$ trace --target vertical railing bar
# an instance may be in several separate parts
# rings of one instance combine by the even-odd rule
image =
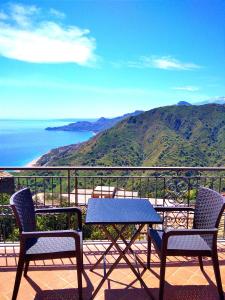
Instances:
[[[92,177],[92,192],[93,190],[92,194],[94,197],[94,189],[95,183],[95,179],[96,178]]]
[[[102,181],[102,177],[100,177],[100,184],[101,188],[100,186],[101,194],[101,199],[103,195],[102,191],[103,185]]]
[[[75,171],[75,179],[74,177],[75,183],[74,189],[75,197],[75,206],[78,206],[78,179],[77,174],[78,176],[76,169]]]
[[[163,206],[165,206],[166,201],[165,196],[166,198],[166,177],[164,177],[164,189],[163,202]],[[167,218],[165,218],[165,212],[162,213],[163,217],[163,221],[166,220],[165,223],[165,227],[167,227]]]
[[[70,206],[70,169],[68,169],[67,174],[67,187],[68,201],[68,206]]]
[[[121,182],[123,182],[123,186],[122,184],[123,188],[123,197],[126,198],[126,185],[125,180],[126,179],[122,178],[122,173],[121,176]]]
[[[134,197],[134,177],[132,177],[132,195],[131,195],[133,199]]]
[[[147,181],[147,185],[148,187],[147,192],[147,196],[150,200],[151,197],[151,193],[149,187],[150,189],[150,179],[148,176]],[[156,203],[155,204],[156,206]]]
[[[156,182],[155,191],[155,204],[157,201],[158,187],[158,177],[156,174],[156,180],[155,184]]]
[[[165,202],[166,192],[166,179],[164,175],[163,180],[163,206],[165,206]]]
[[[86,181],[86,177],[83,178],[84,188],[84,202],[86,206],[87,202],[86,200],[87,198],[87,194]]]
[[[53,177],[51,177],[51,198],[52,206],[54,206],[53,195]]]
[[[36,175],[34,180],[35,182],[35,206],[37,206],[37,180]]]
[[[140,191],[140,198],[142,198],[142,180],[140,175],[139,176]]]
[[[60,187],[59,185],[60,200],[60,205],[62,208],[62,202],[63,198],[62,193],[62,178],[60,175],[59,179],[59,183]]]
[[[46,206],[46,190],[45,179],[43,176],[43,187],[44,197],[43,201],[44,199],[44,206]]]
[[[188,201],[187,206],[190,206],[190,178],[188,178],[188,197],[187,201],[188,199],[187,203]],[[187,211],[187,230],[189,227],[189,221],[190,215],[189,211]]]

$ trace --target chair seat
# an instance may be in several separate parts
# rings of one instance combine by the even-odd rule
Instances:
[[[28,239],[26,243],[26,255],[38,255],[62,253],[75,252],[76,250],[75,243],[75,239],[71,237],[42,237],[35,239],[37,238]],[[80,243],[82,249],[82,232],[79,232],[80,238]]]
[[[178,252],[199,251],[203,252],[203,251],[207,252],[211,252],[211,249],[205,240],[199,235],[181,235],[177,236],[170,236],[168,240],[167,251],[176,251],[176,252],[178,256]],[[163,232],[162,230],[158,230],[150,229],[149,233],[152,240],[159,250],[161,249]]]

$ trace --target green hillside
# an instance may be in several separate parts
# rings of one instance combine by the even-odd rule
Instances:
[[[172,106],[157,108],[129,118],[122,121],[112,128],[100,133],[90,140],[78,145],[72,145],[55,149],[41,158],[38,163],[40,165],[77,165],[131,166],[220,166],[225,165],[225,105],[209,104],[200,106]]]

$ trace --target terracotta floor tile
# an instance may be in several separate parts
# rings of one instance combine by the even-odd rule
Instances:
[[[76,259],[63,259],[61,260],[51,260],[31,262],[27,278],[22,277],[18,298],[17,300],[74,300],[78,299],[77,294]],[[165,300],[217,300],[217,290],[215,286],[214,274],[210,259],[204,259],[204,265],[206,276],[200,270],[197,259],[182,257],[169,257],[167,261],[165,291]],[[106,281],[95,298],[97,300],[145,300],[149,299],[145,291],[131,270],[122,259],[118,266],[111,274],[109,280]],[[96,288],[101,280],[103,275],[103,268],[102,264],[91,273],[90,268],[108,246],[108,244],[95,243],[91,242],[84,245],[84,269],[83,282],[84,300],[88,300],[93,292]],[[16,262],[18,258],[19,247],[0,247],[0,300],[11,300],[16,270]],[[157,300],[158,294],[160,265],[158,257],[153,249],[151,257],[151,269],[144,272],[142,268],[138,265],[144,281]],[[221,267],[221,275],[224,287],[225,289],[225,243],[220,243],[218,247]],[[138,254],[145,263],[146,261],[146,243],[137,243],[133,248]],[[119,255],[113,248],[107,256],[107,267],[108,269]],[[132,254],[129,259],[134,266],[135,264]]]

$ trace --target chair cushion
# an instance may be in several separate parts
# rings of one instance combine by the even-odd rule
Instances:
[[[69,252],[76,251],[75,243],[75,239],[71,237],[40,237],[38,238],[32,238],[27,240],[26,243],[26,255],[51,254],[52,253]],[[82,232],[78,232],[80,236],[80,240],[81,250],[82,248]]]
[[[211,251],[211,249],[207,243],[204,239],[204,238],[199,235],[180,235],[178,236],[173,236],[169,237],[168,241],[167,250],[173,250],[190,251]],[[163,232],[164,231],[162,231],[151,229],[149,233],[152,240],[154,240],[154,243],[160,251],[161,248]]]

